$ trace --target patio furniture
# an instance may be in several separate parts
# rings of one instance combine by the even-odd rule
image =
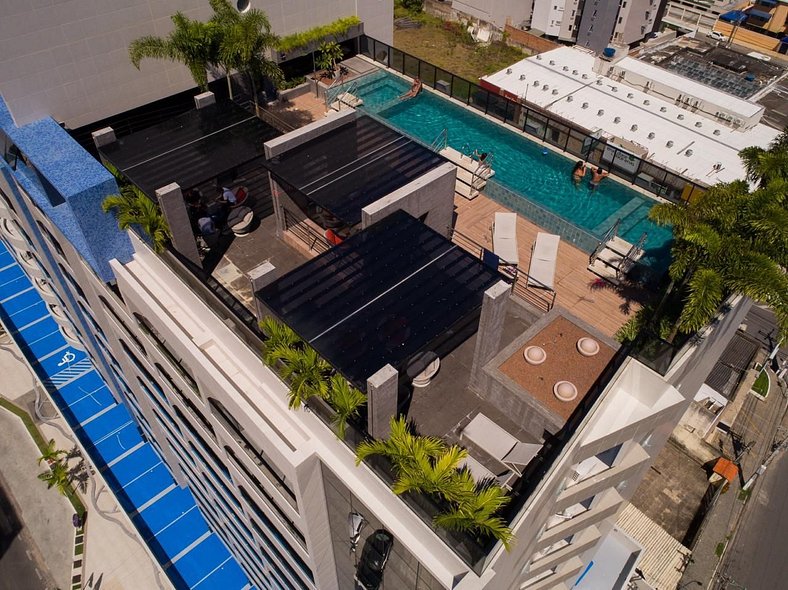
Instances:
[[[522,475],[521,468],[525,467],[538,452],[542,445],[521,442],[484,414],[479,412],[461,432],[461,437],[466,439],[514,471],[517,475]]]
[[[425,351],[412,359],[406,369],[406,373],[412,380],[413,387],[418,388],[427,387],[440,368],[440,358],[432,351]]]
[[[232,209],[227,219],[227,227],[232,231],[234,235],[239,237],[249,234],[251,231],[254,218],[253,211],[248,207],[240,206]]]
[[[493,249],[495,254],[498,255],[502,262],[508,265],[517,266],[519,261],[516,233],[516,225],[517,217],[516,213],[512,213],[496,212],[493,225]]]
[[[536,239],[532,248],[530,264],[528,272],[528,286],[532,286],[544,289],[554,290],[554,282],[557,259],[558,248],[560,241],[560,235],[538,232]]]
[[[501,485],[510,488],[513,480],[517,479],[518,475],[508,468],[504,468],[501,473],[497,475],[473,457],[469,455],[458,464],[458,468],[466,467],[471,474],[475,482],[480,482],[484,480],[489,479],[496,481]]]

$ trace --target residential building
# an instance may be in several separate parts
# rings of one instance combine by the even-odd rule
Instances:
[[[670,27],[685,31],[694,31],[699,30],[703,32],[712,30],[717,20],[721,14],[748,4],[747,2],[724,0],[682,0],[667,2],[662,22]]]
[[[149,2],[145,0],[101,3],[98,9],[94,2],[79,0],[71,2],[28,2],[14,0],[3,4],[0,21],[0,92],[12,109],[17,123],[24,124],[49,116],[73,129],[140,106],[194,87],[194,83],[186,67],[179,63],[165,60],[144,60],[138,72],[129,61],[128,46],[135,39],[148,35],[165,36],[172,30],[171,16],[178,10],[190,19],[207,20],[213,14],[207,0],[178,0],[174,2]],[[282,36],[330,23],[338,18],[356,15],[362,19],[368,34],[390,43],[392,39],[392,3],[373,0],[333,0],[321,2],[295,3],[282,0],[232,0],[239,10],[260,9],[268,16],[274,33]]]
[[[365,115],[345,109],[282,136],[232,103],[215,103],[210,93],[196,97],[196,109],[149,129],[123,136],[108,128],[93,133],[101,158],[160,206],[172,232],[172,243],[158,254],[143,233],[121,232],[100,208],[104,198],[118,191],[115,180],[50,118],[18,125],[3,103],[0,112],[4,158],[0,165],[0,227],[3,237],[72,335],[74,344],[87,350],[119,400],[126,400],[139,423],[181,485],[189,487],[209,521],[259,588],[347,589],[363,579],[368,587],[445,589],[567,588],[595,563],[627,581],[635,566],[639,547],[614,528],[617,517],[740,324],[750,302],[736,297],[698,339],[645,354],[618,344],[592,321],[602,311],[590,309],[585,322],[571,311],[526,303],[497,270],[459,246],[452,232],[456,167],[423,145]],[[389,486],[393,475],[385,461],[355,462],[355,444],[366,437],[383,440],[390,434],[390,419],[401,411],[415,422],[420,432],[471,449],[466,465],[473,478],[498,480],[511,498],[503,515],[517,541],[508,550],[493,538],[440,528],[432,519],[440,508],[428,494],[394,495]],[[332,427],[335,411],[320,399],[311,398],[305,410],[288,408],[291,386],[260,359],[265,343],[257,322],[271,315],[288,325],[329,363],[334,372],[367,395],[367,404],[341,441]],[[255,201],[244,217],[257,215],[260,223],[205,250],[199,247],[182,192],[198,188],[207,196],[230,178],[242,178]]]
[[[605,2],[594,0],[536,0],[524,3],[499,1],[485,2],[478,0],[453,0],[452,9],[456,14],[489,23],[499,28],[507,24],[562,41],[574,43],[598,52],[611,43],[630,45],[641,40],[656,27],[660,20],[662,2],[655,0],[625,0],[621,2]]]

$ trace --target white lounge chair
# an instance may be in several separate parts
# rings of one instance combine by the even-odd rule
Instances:
[[[520,441],[486,416],[479,412],[461,432],[461,436],[469,441],[514,471],[517,475],[522,475],[522,470],[540,450],[542,445],[527,443]],[[469,468],[473,472],[472,468],[469,464]]]
[[[517,214],[513,213],[495,212],[493,228],[493,251],[500,259],[505,264],[517,266],[519,261],[516,233]]]
[[[554,283],[558,249],[560,241],[560,236],[542,232],[538,232],[535,243],[532,248],[530,264],[528,272],[528,285],[545,289],[554,290]]]

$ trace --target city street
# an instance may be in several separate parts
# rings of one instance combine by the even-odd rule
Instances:
[[[14,500],[10,497],[8,488],[0,473],[0,590],[53,590],[57,587],[54,580],[45,565],[44,559],[29,532],[25,527],[18,513]]]
[[[718,585],[720,589],[732,589],[744,587],[750,590],[777,588],[785,587],[785,581],[788,577],[788,562],[785,558],[785,548],[788,541],[788,496],[785,492],[788,487],[788,460],[783,452],[770,466],[760,479],[749,501],[750,505],[740,525],[734,544],[729,550],[727,560]]]

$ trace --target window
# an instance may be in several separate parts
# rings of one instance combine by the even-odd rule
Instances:
[[[130,329],[127,325],[114,309],[103,296],[99,295],[99,298],[106,311],[110,313],[118,324],[124,329],[125,335],[130,338],[141,353],[147,357],[147,353],[142,343]]]
[[[57,252],[61,257],[65,258],[65,254],[60,243],[44,224],[41,221],[37,220],[37,224],[42,233]]]
[[[134,316],[142,331],[154,341],[159,349],[189,385],[196,394],[201,398],[201,395],[196,381],[184,365],[182,361],[169,347],[166,342],[146,318],[135,312]]]

